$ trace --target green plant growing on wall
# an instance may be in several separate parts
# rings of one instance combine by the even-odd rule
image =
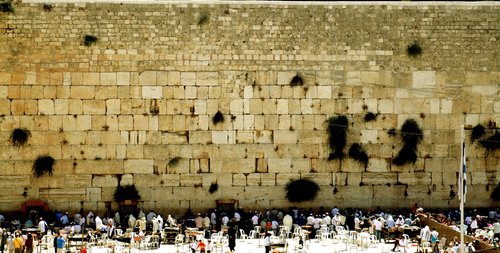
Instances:
[[[485,132],[485,129],[483,125],[482,124],[478,124],[472,128],[472,131],[470,137],[470,141],[473,142],[476,140],[477,140],[484,136]]]
[[[12,131],[10,138],[14,146],[15,146],[19,147],[24,145],[28,142],[30,135],[31,137],[31,132],[28,130],[24,128],[17,128]]]
[[[496,150],[500,148],[500,132],[496,132],[495,134],[485,139],[481,140],[479,140],[480,145],[488,152],[491,152]]]
[[[174,168],[174,167],[178,166],[179,162],[183,159],[181,157],[177,156],[169,160],[168,165],[168,167]]]
[[[314,200],[317,195],[319,188],[318,184],[313,181],[306,179],[299,179],[295,180],[291,180],[287,183],[286,188],[286,198],[291,202],[301,202],[305,201]]]
[[[215,193],[218,189],[218,183],[216,182],[212,183],[211,184],[208,191],[209,191],[210,195],[211,194]]]
[[[85,35],[84,38],[84,42],[83,42],[86,47],[90,46],[94,44],[98,41],[98,38],[96,36],[90,35]]]
[[[377,116],[378,115],[372,112],[367,112],[364,117],[364,121],[367,122],[373,121],[376,120]]]
[[[327,129],[329,134],[329,138],[328,142],[330,147],[332,151],[329,155],[328,160],[338,159],[342,159],[344,156],[344,148],[346,144],[347,140],[348,121],[347,117],[343,115],[338,116],[329,118],[328,121],[328,127]]]
[[[495,201],[500,201],[500,183],[499,183],[492,192],[490,198]]]
[[[415,57],[421,54],[422,53],[422,49],[418,43],[417,42],[413,42],[410,46],[407,47],[407,52],[409,56],[414,57]]]
[[[127,185],[123,186],[117,186],[117,187],[113,196],[114,196],[114,200],[117,202],[123,202],[127,200],[138,201],[141,197],[138,191],[135,186],[136,185]]]
[[[366,152],[360,144],[356,143],[353,143],[349,149],[348,153],[349,157],[353,159],[361,164],[366,168],[367,167],[369,158]]]
[[[216,124],[224,122],[224,116],[220,111],[216,111],[218,112],[213,116],[212,121],[215,126]]]
[[[11,2],[12,1],[6,1],[8,2],[4,2],[0,3],[0,12],[7,13],[14,13],[15,10]]]
[[[290,86],[302,86],[304,83],[303,78],[298,74],[297,74],[291,79],[290,84]]]
[[[47,12],[50,12],[52,10],[53,6],[54,5],[48,4],[44,4],[43,6],[43,10]]]
[[[402,148],[394,159],[393,162],[394,164],[399,166],[411,163],[415,163],[417,159],[417,148],[419,144],[423,138],[423,133],[418,124],[414,119],[407,119],[402,126],[400,133],[402,139],[404,144]]]
[[[53,167],[55,164],[55,159],[48,155],[40,155],[42,156],[38,156],[34,163],[32,167],[33,172],[35,177],[40,177],[44,175],[48,175],[51,176],[53,172]]]
[[[209,23],[210,16],[207,14],[201,14],[198,20],[198,26],[201,26],[207,23],[208,21]]]

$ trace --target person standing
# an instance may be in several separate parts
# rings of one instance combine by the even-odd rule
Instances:
[[[237,230],[235,226],[235,224],[230,224],[229,231],[228,229],[229,243],[229,248],[231,252],[233,252],[235,251],[236,241],[236,236]]]
[[[206,246],[204,242],[202,241],[204,240],[199,240],[198,243],[197,247],[200,251],[200,253],[205,253],[205,248]]]
[[[62,253],[64,252],[65,240],[62,234],[60,233],[58,234],[57,243],[57,253]]]
[[[13,242],[14,246],[14,252],[17,253],[22,253],[23,249],[23,239],[22,239],[20,234],[18,233],[16,233],[15,238]]]
[[[270,237],[270,233],[266,233],[265,236],[264,243],[265,249],[265,253],[269,253],[270,251],[271,240]]]
[[[31,233],[28,233],[27,236],[27,238],[24,245],[25,253],[32,253],[33,251],[34,245],[33,241],[33,237]]]
[[[44,218],[40,218],[40,220],[38,224],[38,228],[40,232],[41,237],[42,236],[46,234],[48,227],[47,223],[42,219]]]

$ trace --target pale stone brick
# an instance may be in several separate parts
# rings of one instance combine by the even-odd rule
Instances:
[[[54,106],[54,101],[51,99],[40,99],[38,102],[38,110],[41,114],[48,115],[53,115],[55,107]]]
[[[133,174],[125,174],[121,176],[121,179],[119,183],[120,186],[133,185],[134,183],[134,178]]]
[[[113,72],[109,73],[100,73],[100,85],[117,85],[117,74]]]
[[[195,187],[202,186],[203,180],[203,178],[201,174],[181,174],[180,177],[180,186],[188,186]]]
[[[262,114],[263,112],[263,103],[261,99],[250,99],[249,102],[250,107],[249,110],[250,114]]]
[[[197,77],[195,72],[180,72],[180,84],[184,86],[195,85]],[[170,78],[170,75],[169,76]]]
[[[110,175],[95,175],[92,179],[92,186],[95,187],[117,187],[118,185],[118,178],[114,176]]]
[[[218,85],[218,81],[219,75],[218,77],[218,72],[196,72],[196,85],[199,86],[209,86]]]
[[[253,143],[254,141],[254,132],[252,131],[237,131],[236,142],[239,143]]]
[[[318,98],[330,99],[332,96],[332,87],[330,86],[318,86],[317,88]]]
[[[81,131],[91,130],[91,116],[89,115],[79,115],[76,119],[76,130]]]
[[[447,114],[452,113],[453,109],[453,101],[449,99],[441,99],[440,104],[440,113],[445,114]]]
[[[292,171],[292,160],[289,158],[269,158],[268,161],[268,171],[271,173],[291,173]]]
[[[278,72],[277,75],[277,84],[280,85],[289,85],[293,77],[297,75],[297,73],[295,72]]]
[[[253,97],[253,87],[251,86],[245,86],[244,89],[244,93],[243,98],[248,99],[254,98]]]
[[[100,83],[100,73],[92,72],[88,72],[90,73],[83,73],[82,76],[82,81],[81,85],[93,85],[91,86],[99,85]]]
[[[414,71],[412,74],[412,87],[415,88],[433,88],[436,84],[436,71]]]
[[[105,114],[106,110],[105,100],[83,100],[83,114]]]
[[[247,179],[245,175],[243,174],[232,174],[233,180],[232,178],[233,184],[233,186],[246,186],[247,184]]]
[[[276,100],[274,99],[265,99],[262,104],[262,113],[265,114],[276,114]]]
[[[139,85],[156,85],[156,71],[146,71],[139,73],[138,79]]]
[[[230,114],[234,115],[238,115],[243,113],[243,100],[241,99],[234,99],[230,101]]]
[[[274,140],[273,143],[278,144],[296,144],[297,142],[297,132],[295,131],[274,131],[273,140]]]
[[[197,97],[197,92],[198,88],[196,87],[190,86],[186,86],[185,88],[184,95],[186,99],[196,99]]]
[[[403,184],[414,185],[426,185],[426,186],[431,184],[431,173],[421,172],[416,172],[408,173],[402,172],[404,173],[398,173],[398,182]]]
[[[121,105],[120,102],[122,100],[118,99],[109,99],[105,101],[106,105],[106,114],[109,115],[113,115],[120,114]]]
[[[124,168],[124,173],[131,173],[135,174],[140,173],[153,173],[153,170],[154,160],[140,160],[130,159],[125,161],[124,160],[124,165],[123,170]]]
[[[116,77],[116,85],[122,86],[126,86],[130,85],[130,73],[128,72],[117,72]]]
[[[261,173],[261,185],[264,186],[275,186],[276,184],[276,174],[274,173]]]
[[[372,129],[368,130],[361,130],[361,134],[360,139],[361,143],[378,143],[378,131],[375,129]]]
[[[286,186],[291,180],[295,180],[300,178],[300,174],[296,173],[280,173],[276,174],[276,185],[279,186]]]
[[[170,71],[168,72],[168,76],[167,83],[170,85],[180,85],[178,84],[187,85],[182,83],[181,82],[181,72],[177,71]],[[195,79],[193,75],[193,84]]]
[[[430,99],[429,103],[430,111],[431,114],[436,114],[440,113],[440,100],[438,99]]]
[[[161,99],[163,94],[163,88],[159,86],[143,86],[142,89],[142,98],[147,99]]]
[[[142,115],[133,115],[133,129],[136,130],[148,130],[149,128],[148,116]]]
[[[83,99],[93,99],[95,91],[93,86],[73,86],[71,87],[70,98]]]
[[[261,173],[251,173],[247,175],[246,180],[246,184],[249,186],[260,186],[261,184]]]
[[[134,119],[132,115],[119,115],[118,118],[118,129],[121,130],[133,130],[134,128]]]
[[[361,74],[361,82],[364,83],[373,84],[377,84],[381,83],[379,81],[380,77],[379,72],[371,71],[362,71]]]

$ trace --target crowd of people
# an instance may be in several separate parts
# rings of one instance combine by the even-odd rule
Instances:
[[[37,225],[33,223],[31,214],[24,223],[14,219],[7,222],[4,217],[0,214],[0,252],[31,253],[33,249],[35,235],[41,236],[45,234],[52,233],[56,230],[64,232],[54,237],[54,248],[63,250],[65,243],[64,234],[77,234],[89,229],[101,233],[105,233],[111,238],[116,235],[117,229],[135,231],[140,237],[149,234],[160,234],[164,227],[177,228],[180,234],[191,228],[195,228],[200,231],[207,231],[205,240],[193,240],[191,244],[191,250],[210,251],[213,247],[210,241],[210,233],[224,231],[228,234],[230,251],[234,251],[240,229],[247,233],[259,227],[259,233],[265,234],[264,244],[268,249],[267,238],[270,234],[278,235],[280,228],[286,227],[288,231],[292,231],[293,226],[306,227],[310,231],[309,238],[314,238],[321,227],[326,225],[334,231],[338,227],[359,232],[365,232],[375,235],[378,240],[394,239],[394,251],[407,244],[407,239],[414,239],[420,242],[429,242],[434,252],[457,252],[458,238],[450,238],[446,245],[439,245],[442,241],[436,229],[421,225],[420,217],[429,217],[459,232],[459,213],[455,210],[448,210],[425,212],[415,204],[411,209],[390,211],[353,209],[349,208],[342,210],[335,206],[329,210],[321,206],[318,210],[310,209],[306,210],[293,207],[287,209],[271,208],[265,210],[247,211],[240,209],[230,211],[211,209],[204,213],[193,214],[190,209],[183,215],[172,216],[168,214],[166,219],[152,210],[146,214],[140,210],[136,218],[134,214],[123,215],[116,211],[113,216],[109,215],[102,218],[90,211],[85,215],[81,212],[74,213],[71,217],[68,212],[57,211],[52,217],[39,217]],[[464,226],[470,235],[476,237],[478,241],[490,244],[498,248],[498,241],[500,237],[500,211],[496,209],[481,212],[474,209],[467,213]],[[417,227],[418,231],[413,238],[402,237],[403,230],[397,228]],[[468,249],[473,250],[477,243],[468,245]],[[391,234],[386,231],[393,231],[392,239],[386,237]]]

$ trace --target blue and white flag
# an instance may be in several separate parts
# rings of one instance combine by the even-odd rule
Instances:
[[[467,187],[466,189],[466,157],[465,142],[462,142],[462,155],[461,159],[462,159],[461,163],[461,167],[459,172],[460,174],[460,180],[462,192],[459,195],[460,199],[464,198],[463,199],[464,204],[466,200]]]

